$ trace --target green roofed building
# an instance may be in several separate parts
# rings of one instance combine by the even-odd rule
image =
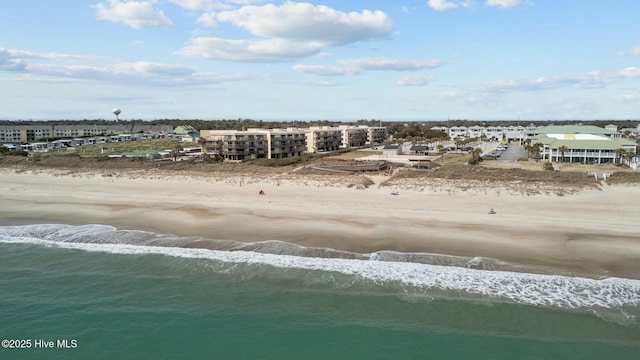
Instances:
[[[616,131],[595,126],[566,125],[568,126],[549,126],[532,130],[527,133],[527,138],[531,139],[531,144],[541,144],[540,153],[541,159],[556,162],[565,162],[590,164],[619,163],[624,153],[635,156],[637,147],[635,142],[622,138],[622,134]]]

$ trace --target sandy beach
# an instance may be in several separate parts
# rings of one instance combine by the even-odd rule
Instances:
[[[431,253],[470,257],[484,257],[543,269],[547,272],[580,276],[640,278],[640,227],[640,186],[603,186],[599,189],[585,189],[560,196],[553,189],[530,191],[515,191],[498,183],[494,185],[461,183],[410,179],[392,186],[377,186],[385,179],[382,175],[369,176],[376,184],[367,188],[350,186],[338,177],[249,176],[212,176],[188,174],[167,174],[159,171],[117,173],[85,172],[67,172],[60,170],[20,170],[0,169],[0,225],[36,223],[107,224],[122,229],[138,229],[179,235],[253,242],[277,240],[308,246],[362,253],[388,250],[406,253]],[[391,195],[391,190],[397,190],[399,195]],[[257,195],[261,189],[266,195]],[[487,213],[493,208],[496,214]]]

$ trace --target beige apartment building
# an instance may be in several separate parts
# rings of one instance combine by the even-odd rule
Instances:
[[[368,141],[368,127],[363,126],[361,127],[359,126],[357,127],[345,125],[338,126],[342,131],[342,147],[347,148],[354,147],[358,147],[367,145]]]
[[[306,130],[306,144],[308,153],[313,153],[331,151],[337,150],[342,147],[343,138],[342,129],[329,126],[322,126],[318,127],[311,127]]]
[[[302,156],[307,152],[305,131],[294,129],[249,129],[247,130],[201,130],[199,135],[207,140],[206,147],[208,152],[219,155],[225,160],[240,161],[264,158],[275,159],[285,158],[297,156]]]
[[[267,129],[256,128],[244,130],[200,130],[200,137],[206,139],[206,147],[208,152],[220,155],[223,159],[239,161],[264,158],[277,159],[304,155],[310,153],[333,151],[344,148],[378,144],[382,143],[386,134],[386,128],[382,127],[354,126],[320,126],[307,128]]]
[[[364,126],[367,130],[367,145],[379,145],[383,144],[386,138],[386,127],[372,127]]]

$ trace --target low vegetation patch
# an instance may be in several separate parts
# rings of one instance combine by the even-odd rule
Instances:
[[[281,159],[257,159],[249,161],[246,163],[259,166],[268,167],[282,167],[296,165],[300,165],[310,163],[313,157],[306,155],[308,156],[297,157],[293,157]]]
[[[433,172],[398,171],[381,185],[393,185],[396,181],[409,178],[418,179],[423,179],[427,184],[430,179],[483,182],[489,186],[491,183],[504,182],[509,182],[523,184],[558,185],[584,187],[597,187],[598,183],[591,177],[587,176],[586,172],[560,172],[544,171],[540,170],[536,171],[512,168],[496,168],[480,166],[459,165],[453,164],[447,165],[446,163]]]

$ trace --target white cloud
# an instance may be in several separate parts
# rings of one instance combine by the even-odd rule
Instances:
[[[519,5],[521,2],[521,0],[487,0],[486,3],[487,6],[496,6],[500,7],[505,8],[513,7]]]
[[[117,64],[113,66],[113,73],[117,74],[143,76],[149,75],[170,76],[187,76],[195,73],[192,69],[179,65],[166,64],[143,61]]]
[[[382,38],[388,35],[391,30],[392,22],[383,11],[341,12],[326,6],[303,3],[286,2],[280,6],[269,4],[262,6],[245,6],[236,10],[219,12],[216,17],[218,21],[229,22],[238,27],[245,29],[254,35],[269,38],[276,38],[302,42],[315,42],[320,43],[324,46],[337,46],[374,38]]]
[[[217,26],[216,16],[216,12],[208,12],[210,13],[205,13],[200,16],[197,20],[197,23],[209,27],[213,27]]]
[[[435,79],[434,77],[426,76],[422,76],[406,75],[396,81],[396,85],[399,86],[424,86],[434,81]]]
[[[443,11],[451,9],[456,8],[459,6],[458,4],[450,1],[444,0],[429,0],[428,2],[428,6],[438,11]]]
[[[138,29],[144,27],[171,27],[172,23],[164,14],[162,10],[157,9],[153,6],[157,0],[141,1],[131,1],[109,0],[108,4],[99,3],[95,5],[97,18],[101,20],[106,20],[116,23],[121,22],[133,28]]]
[[[357,70],[343,67],[336,66],[314,65],[307,65],[299,64],[293,66],[292,69],[298,72],[306,74],[315,75],[327,76],[350,75],[357,73]]]
[[[410,14],[414,12],[417,8],[416,7],[412,7],[410,8],[406,6],[401,6],[402,11],[408,14]]]
[[[599,71],[586,72],[588,73],[566,75],[554,77],[540,77],[532,81],[528,80],[511,80],[490,82],[480,85],[478,89],[484,91],[502,93],[517,91],[537,91],[558,88],[567,86],[571,86],[582,89],[596,89],[603,88],[620,77],[616,74]]]
[[[32,59],[62,61],[94,61],[101,60],[101,57],[84,55],[75,55],[55,53],[37,53],[29,51],[0,48],[0,70],[9,71],[26,71],[28,65],[27,60]]]
[[[625,102],[631,102],[640,101],[640,94],[624,94],[616,97],[614,98],[618,101]]]
[[[441,60],[429,60],[425,61],[419,60],[406,60],[383,57],[368,57],[364,58],[341,59],[336,62],[341,66],[311,65],[294,65],[292,69],[301,73],[324,76],[351,75],[356,75],[368,70],[389,71],[414,71],[433,68],[442,65]],[[408,78],[402,83],[408,85],[412,81],[423,81],[428,78],[424,77],[419,79],[417,77],[412,79]]]
[[[428,0],[428,6],[438,11],[444,11],[457,8],[473,8],[476,4],[475,0]],[[517,6],[522,4],[524,0],[486,0],[485,4],[486,6],[495,7],[508,8]]]
[[[633,78],[640,77],[640,68],[634,67],[628,67],[619,72],[619,75],[624,78]]]
[[[454,1],[450,0],[428,0],[428,6],[438,11],[445,11],[451,9],[462,7],[463,8],[469,8],[475,6],[475,1],[471,0],[464,0],[462,1],[458,0]]]
[[[411,71],[434,68],[442,65],[442,61],[438,60],[429,60],[425,61],[421,60],[406,60],[383,57],[369,57],[365,58],[356,58],[339,60],[337,63],[362,70],[379,70],[402,71]]]
[[[35,53],[30,51],[20,50],[16,50],[0,48],[0,58],[19,58],[23,59],[27,58],[36,59],[61,60],[91,61],[103,59],[101,57],[84,55],[75,55],[55,53]]]
[[[175,53],[183,56],[246,62],[280,62],[319,54],[324,47],[341,46],[370,39],[383,38],[389,35],[393,23],[383,11],[341,12],[325,6],[302,3],[287,2],[279,6],[272,4],[261,6],[244,6],[234,10],[205,13],[198,19],[198,23],[208,26],[216,26],[223,21],[244,29],[258,39],[224,39],[213,37],[197,37]]]
[[[124,84],[133,84],[145,86],[167,86],[171,87],[181,85],[191,86],[207,85],[226,81],[248,79],[254,79],[258,76],[246,74],[211,74],[197,73],[192,69],[181,65],[158,63],[143,61],[124,63],[105,63],[104,58],[81,55],[75,55],[52,53],[43,54],[22,50],[15,50],[0,48],[0,71],[15,73],[22,76],[11,80],[16,81],[58,82],[65,81],[100,81]],[[80,65],[69,63],[80,60],[88,63]],[[38,63],[37,60],[46,60],[48,63]],[[57,63],[49,63],[53,59]]]
[[[229,40],[212,37],[201,37],[194,39],[187,45],[175,53],[181,56],[208,59],[213,59],[234,61],[241,62],[277,62],[288,61],[303,57],[311,56],[318,53],[321,48],[320,44],[293,42],[278,39],[262,40]]]
[[[628,51],[620,52],[617,54],[623,56],[630,55],[640,55],[640,45],[637,45],[630,50]]]
[[[169,0],[169,2],[188,10],[195,11],[208,11],[214,9],[229,9],[235,6],[240,5],[244,5],[257,4],[266,2],[266,0],[198,0]]]
[[[214,8],[215,1],[211,0],[169,0],[169,2],[189,10],[195,11],[196,10],[205,10]]]

